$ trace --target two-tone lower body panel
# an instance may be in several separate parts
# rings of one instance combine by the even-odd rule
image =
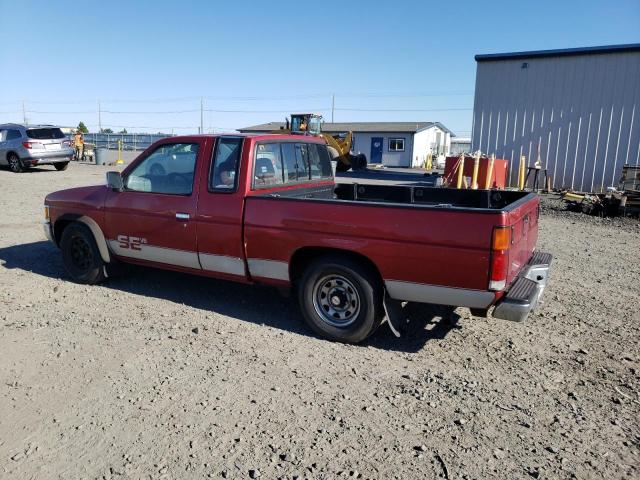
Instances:
[[[535,252],[528,263],[509,287],[508,291],[497,303],[493,313],[494,318],[504,319],[514,321],[524,321],[540,300],[548,280],[552,255],[544,252]],[[496,292],[485,290],[476,290],[415,283],[395,280],[384,280],[385,288],[392,299],[404,301],[445,305],[475,309],[485,310],[491,307],[496,300]]]
[[[392,299],[411,302],[437,304],[472,308],[477,309],[485,309],[492,305],[495,299],[495,293],[490,291],[467,289],[417,283],[394,280],[385,280],[384,282],[387,292]]]

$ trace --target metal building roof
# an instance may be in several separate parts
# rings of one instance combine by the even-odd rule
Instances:
[[[612,53],[635,52],[640,52],[640,42],[634,44],[612,45],[562,49],[505,53],[487,54],[480,54],[475,56],[475,61],[480,62],[519,59],[554,57],[601,54]]]
[[[330,133],[338,133],[351,131],[354,132],[400,132],[415,133],[418,131],[435,126],[445,131],[451,133],[451,131],[438,122],[357,122],[335,123],[326,122],[322,124],[322,131]],[[241,132],[267,132],[279,130],[285,126],[284,122],[270,122],[268,123],[237,129]]]

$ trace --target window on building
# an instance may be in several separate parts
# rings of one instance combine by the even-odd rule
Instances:
[[[401,152],[405,150],[405,139],[403,138],[390,138],[388,142],[388,150],[392,152]]]

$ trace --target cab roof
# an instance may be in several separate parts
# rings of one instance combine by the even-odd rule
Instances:
[[[161,140],[170,140],[174,141],[183,138],[207,138],[230,137],[236,137],[249,138],[259,140],[291,140],[302,141],[310,143],[317,143],[326,144],[323,138],[310,135],[289,134],[277,133],[250,133],[228,132],[230,133],[208,134],[180,135],[177,136],[167,137]]]

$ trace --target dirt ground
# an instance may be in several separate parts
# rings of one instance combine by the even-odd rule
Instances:
[[[69,282],[57,249],[44,240],[40,223],[44,194],[62,188],[103,182],[105,167],[72,164],[65,173],[44,168],[19,175],[0,169],[0,479],[147,478],[447,478],[451,479],[520,478],[639,479],[640,405],[640,225],[637,220],[607,220],[562,212],[558,201],[546,199],[541,222],[539,248],[555,254],[551,279],[542,304],[524,325],[471,317],[467,310],[458,308],[459,320],[442,320],[443,309],[425,306],[406,306],[411,322],[406,336],[397,340],[385,325],[364,345],[350,346],[317,339],[303,324],[295,304],[272,290],[141,268],[99,286],[87,287]]]

